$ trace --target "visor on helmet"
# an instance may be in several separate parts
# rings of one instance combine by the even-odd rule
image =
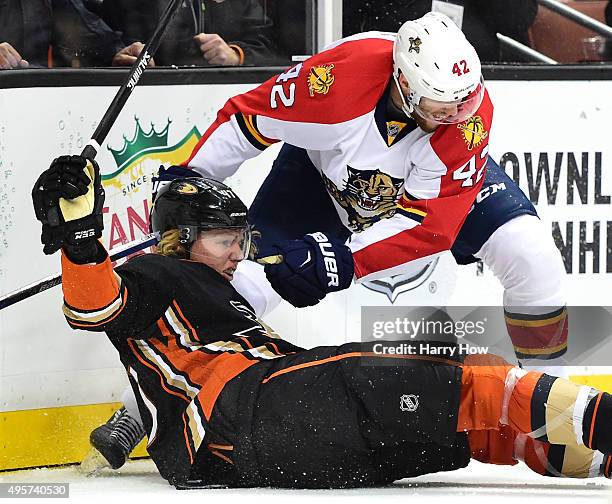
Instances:
[[[450,102],[444,102],[421,96],[417,103],[412,103],[414,109],[417,114],[424,119],[440,124],[456,124],[464,122],[474,115],[480,106],[484,97],[485,88],[482,77],[480,83],[474,91],[461,100]]]
[[[239,231],[239,235],[230,242],[228,239],[226,244],[221,241],[216,244],[219,248],[220,255],[238,243],[243,257],[248,258],[252,241],[252,229],[250,225],[237,227],[223,227],[207,225],[198,226],[188,225],[179,226],[179,241],[185,245],[189,245],[199,238],[199,233],[206,232]]]

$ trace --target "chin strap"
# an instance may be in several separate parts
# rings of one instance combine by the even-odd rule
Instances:
[[[402,103],[402,107],[401,109],[409,118],[414,110],[414,106],[406,101],[405,97],[403,93],[396,74],[393,74],[393,79],[400,96]]]

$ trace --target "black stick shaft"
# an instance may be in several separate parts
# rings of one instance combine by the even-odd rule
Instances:
[[[120,87],[93,134],[90,140],[80,155],[89,159],[94,159],[100,147],[135,87],[138,83],[149,62],[159,46],[164,33],[169,23],[176,13],[183,0],[170,0],[151,37],[132,66],[125,83]],[[6,295],[0,298],[0,310],[55,286],[61,284],[61,275],[55,275],[44,279]],[[157,238],[149,237],[143,241],[129,245],[111,256],[111,260],[117,260],[137,251],[157,243]]]
[[[135,62],[132,66],[127,80],[120,88],[99,123],[89,142],[84,148],[81,155],[89,159],[94,159],[100,147],[106,138],[111,128],[132,92],[138,83],[149,62],[158,48],[160,44],[162,37],[170,21],[176,13],[183,0],[170,0],[168,5],[156,27],[150,39],[146,44]]]
[[[62,283],[62,279],[61,274],[48,277],[10,293],[0,298],[0,310],[51,288]],[[152,234],[147,236],[140,240],[128,244],[122,247],[110,256],[110,261],[116,261],[134,253],[156,244],[159,240],[158,235]]]

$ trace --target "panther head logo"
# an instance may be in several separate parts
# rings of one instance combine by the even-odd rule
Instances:
[[[345,184],[345,189],[341,190],[336,187],[334,183],[323,174],[322,176],[328,191],[342,208],[346,210],[349,220],[348,224],[354,232],[359,232],[369,227],[376,222],[384,218],[392,217],[395,213],[397,199],[404,182],[403,179],[395,178],[379,170],[360,170],[347,166],[348,177]]]

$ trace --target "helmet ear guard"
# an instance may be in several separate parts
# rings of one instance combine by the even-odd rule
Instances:
[[[196,226],[183,225],[178,227],[179,233],[179,242],[184,245],[190,244],[197,239],[198,234],[198,230]]]

